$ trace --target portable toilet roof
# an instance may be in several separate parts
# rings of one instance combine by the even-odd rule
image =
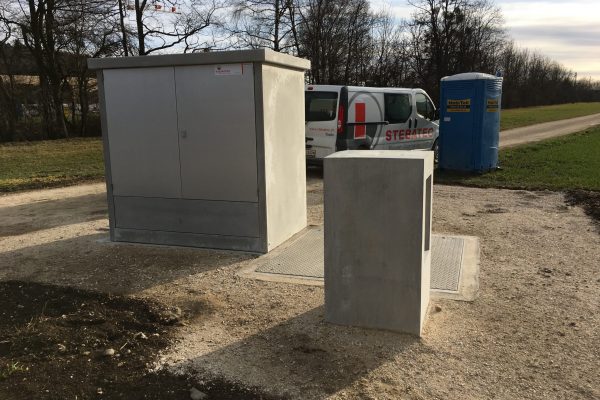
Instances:
[[[471,80],[478,80],[487,79],[492,80],[501,79],[503,78],[492,75],[483,73],[475,72],[469,72],[467,73],[462,73],[450,76],[443,77],[440,81],[448,81]]]

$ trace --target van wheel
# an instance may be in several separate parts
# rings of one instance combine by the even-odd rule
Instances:
[[[439,141],[440,140],[436,139],[432,147],[432,151],[434,152],[434,163],[436,166],[439,162]]]

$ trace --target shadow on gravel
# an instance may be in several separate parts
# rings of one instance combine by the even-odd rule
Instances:
[[[250,254],[194,248],[110,242],[106,230],[101,233],[74,237],[0,252],[0,277],[6,280],[10,279],[42,282],[100,291],[105,293],[132,294],[150,288],[253,258]]]
[[[565,196],[567,203],[572,206],[579,206],[583,208],[586,214],[594,220],[598,231],[600,234],[600,192],[581,190],[572,190],[567,192]]]
[[[0,207],[0,237],[18,235],[56,227],[108,218],[106,193],[100,193],[55,200],[40,201],[21,205]]]
[[[141,399],[156,400],[189,399],[191,386],[208,395],[204,399],[272,399],[256,389],[245,387],[222,380],[216,380],[200,383],[188,376],[173,375],[164,371],[152,372],[152,367],[158,353],[170,345],[175,327],[180,321],[177,311],[155,302],[119,296],[110,296],[96,292],[20,281],[0,282],[0,399]]]
[[[237,371],[248,371],[247,382],[271,388],[276,393],[286,396],[292,395],[289,390],[296,391],[294,398],[324,398],[352,385],[356,381],[368,376],[371,371],[396,358],[406,351],[416,346],[423,348],[419,339],[413,336],[391,332],[328,324],[323,319],[324,307],[322,306],[299,315],[273,327],[195,359],[185,361],[174,366],[176,370],[215,373],[224,376],[230,376]]]
[[[307,166],[306,175],[308,180],[310,181],[311,179],[316,180],[321,180],[323,177],[323,167],[321,166]]]

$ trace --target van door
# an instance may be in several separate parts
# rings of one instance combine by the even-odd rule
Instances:
[[[384,126],[385,134],[380,143],[388,145],[389,149],[410,149],[407,133],[409,132],[409,124],[413,111],[413,101],[411,93],[384,93],[384,109],[385,119],[389,124]]]
[[[321,159],[335,152],[336,151],[337,117],[339,96],[339,92],[330,90],[328,91],[315,91],[307,90],[305,93],[305,117],[306,155],[307,161],[314,159]]]
[[[414,139],[414,144],[413,148],[420,149],[431,149],[435,140],[438,135],[439,126],[435,121],[435,108],[427,95],[422,92],[415,92],[416,113],[414,119],[413,127],[417,131],[413,133]]]
[[[369,91],[369,88],[348,90],[348,108],[347,129],[342,132],[347,144],[346,149],[380,149],[385,147],[380,146],[380,139],[384,117],[382,104],[383,98],[381,93]],[[338,145],[338,149],[344,148]]]

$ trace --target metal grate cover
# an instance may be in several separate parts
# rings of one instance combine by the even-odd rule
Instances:
[[[264,256],[264,261],[256,270],[256,272],[289,275],[324,279],[324,237],[323,226],[311,227],[301,236],[280,251],[277,251],[272,257],[270,253]]]
[[[431,289],[455,291],[458,291],[462,264],[464,242],[463,238],[432,235],[431,272]]]
[[[286,244],[272,252],[257,259],[257,267],[255,271],[259,273],[273,274],[320,279],[324,279],[324,245],[323,226],[308,228],[305,233],[288,244]],[[458,291],[463,257],[464,239],[455,237],[432,235],[431,286],[432,290]]]

